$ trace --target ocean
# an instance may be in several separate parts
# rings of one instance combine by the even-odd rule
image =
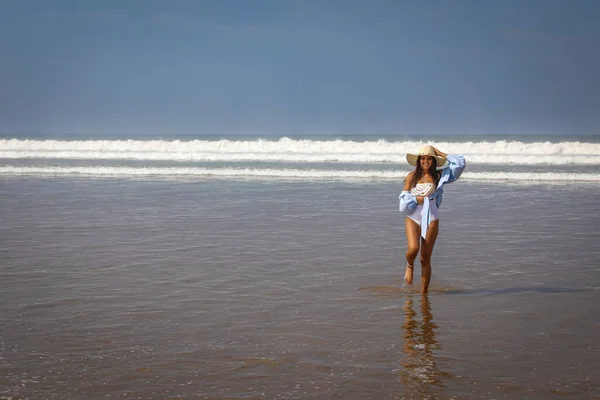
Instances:
[[[118,137],[91,139],[71,135],[66,139],[62,137],[4,138],[0,139],[0,176],[82,176],[200,178],[209,177],[274,179],[349,179],[402,180],[409,169],[405,161],[406,152],[413,151],[422,143],[432,143],[450,153],[465,154],[470,164],[465,178],[474,181],[570,181],[599,182],[598,168],[600,163],[600,136],[590,136],[578,138],[540,137],[444,137],[436,139],[412,139],[405,137],[346,136],[262,137],[181,136],[177,139],[147,138],[143,139]]]
[[[400,136],[269,136],[91,137],[76,136],[12,137],[0,137],[0,399],[562,399],[600,399],[600,241],[598,208],[600,192],[600,137],[448,136],[423,138]],[[460,180],[447,186],[440,210],[440,232],[433,254],[430,294],[419,294],[420,268],[417,261],[413,286],[403,284],[406,244],[403,215],[398,212],[398,196],[409,168],[403,156],[425,142],[446,152],[465,155],[468,166]]]

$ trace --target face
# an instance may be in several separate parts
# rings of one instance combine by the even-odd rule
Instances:
[[[421,168],[425,171],[427,171],[432,167],[433,163],[433,157],[429,156],[420,156],[419,159],[420,164]]]

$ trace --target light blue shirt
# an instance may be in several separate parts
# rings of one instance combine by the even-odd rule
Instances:
[[[430,202],[435,200],[438,208],[441,205],[443,196],[443,186],[458,180],[466,166],[466,161],[464,156],[460,155],[446,155],[447,164],[443,170],[436,189],[433,194],[424,198],[423,205],[421,225],[421,236],[425,239],[430,220]],[[415,196],[409,191],[402,191],[399,197],[399,211],[409,216],[414,211],[418,204]]]

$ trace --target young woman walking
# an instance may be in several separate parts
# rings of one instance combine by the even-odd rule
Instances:
[[[465,157],[458,155],[449,155],[444,153],[432,146],[424,145],[414,154],[409,153],[406,157],[409,164],[415,166],[415,170],[409,173],[406,178],[404,188],[399,197],[400,203],[400,211],[406,214],[406,231],[408,248],[406,254],[407,264],[405,274],[405,279],[408,284],[412,284],[413,280],[414,262],[419,252],[422,272],[421,287],[421,293],[427,293],[431,278],[431,259],[433,248],[439,232],[439,207],[442,203],[443,185],[456,181],[460,177],[466,165]]]

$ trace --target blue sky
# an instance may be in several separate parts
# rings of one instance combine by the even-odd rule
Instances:
[[[600,134],[600,1],[590,0],[431,0],[314,0],[88,0],[0,0],[0,132],[15,134],[57,133],[102,134],[264,134],[352,133],[361,134],[439,134],[525,133]]]

